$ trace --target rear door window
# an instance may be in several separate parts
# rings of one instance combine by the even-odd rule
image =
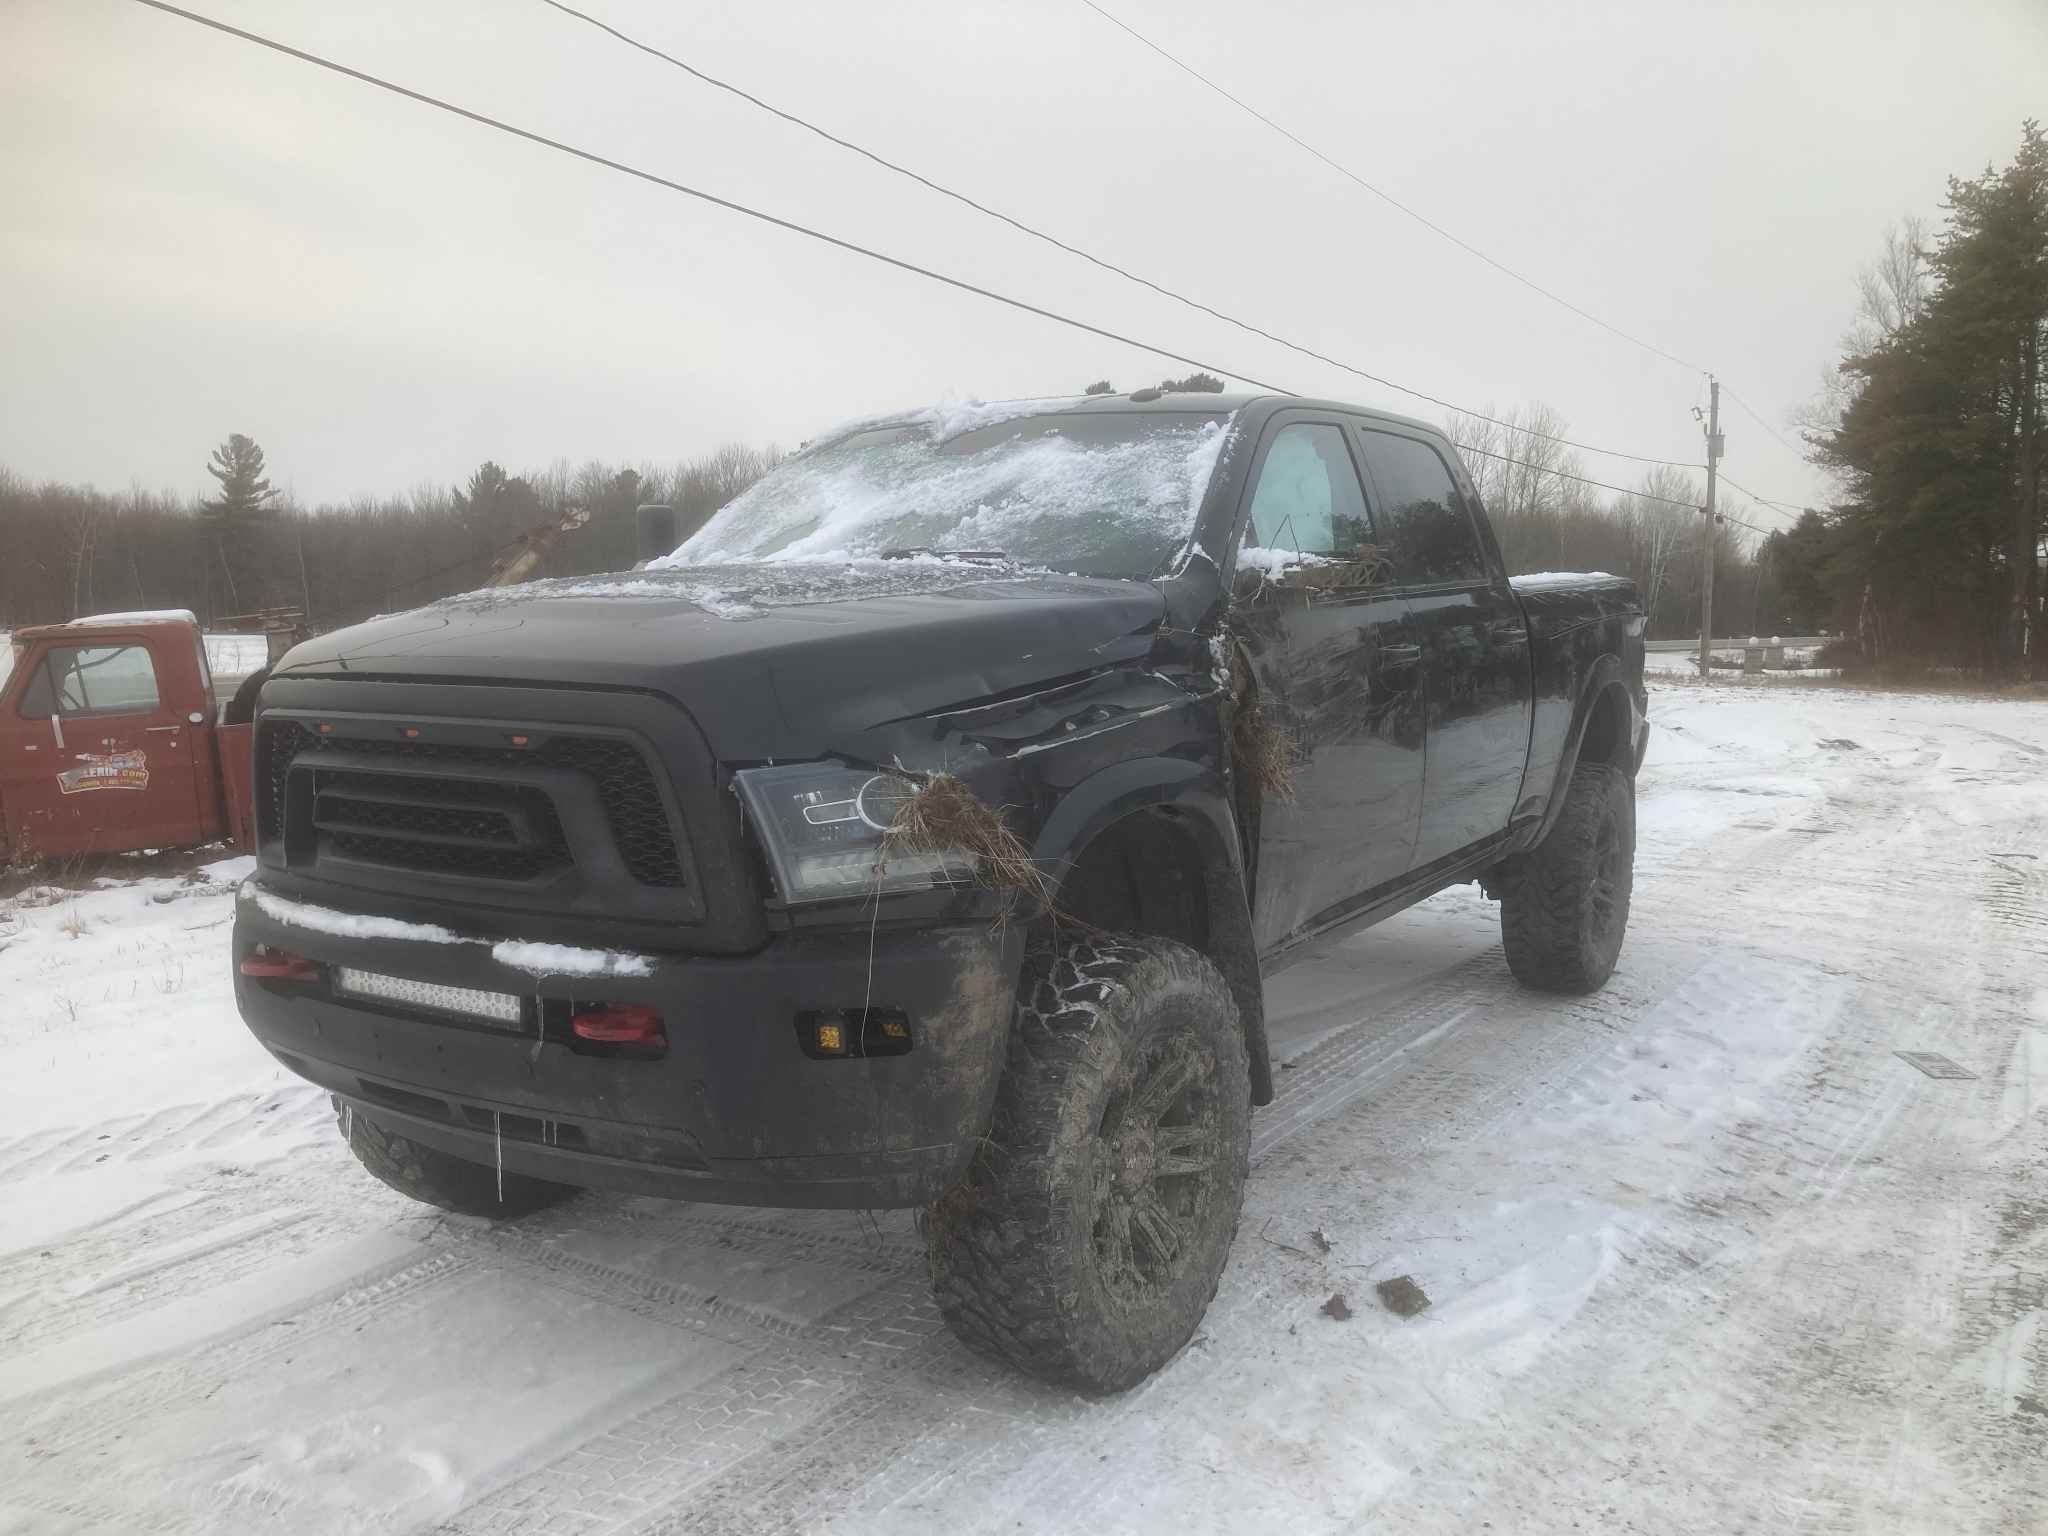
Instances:
[[[137,645],[106,646],[56,647],[49,651],[23,697],[19,712],[26,717],[118,715],[155,713],[161,706],[154,664],[146,647]]]
[[[1365,459],[1393,553],[1398,578],[1403,585],[1481,585],[1491,580],[1474,522],[1450,470],[1435,448],[1421,440],[1373,430],[1360,430]]]

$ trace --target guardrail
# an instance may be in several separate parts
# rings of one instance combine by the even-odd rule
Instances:
[[[1778,637],[1719,638],[1710,643],[1712,653],[1740,653],[1742,660],[1742,670],[1747,673],[1758,673],[1770,668],[1783,668],[1787,650],[1813,650],[1830,643],[1838,637],[1828,636]],[[1645,650],[1656,653],[1697,653],[1699,646],[1697,639],[1646,641]]]
[[[1817,648],[1841,637],[1835,636],[1782,637],[1776,636],[1765,638],[1751,636],[1716,639],[1710,643],[1713,651],[1736,651],[1758,646],[1799,649]],[[1697,638],[1677,640],[1654,640],[1646,642],[1646,650],[1654,652],[1696,652],[1699,644]]]

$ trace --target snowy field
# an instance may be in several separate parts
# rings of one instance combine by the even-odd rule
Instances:
[[[1493,906],[1461,889],[1316,955],[1271,983],[1281,1100],[1258,1114],[1246,1217],[1216,1304],[1196,1341],[1161,1375],[1122,1399],[1089,1403],[1017,1380],[953,1344],[928,1306],[911,1218],[719,1209],[594,1195],[501,1229],[413,1207],[354,1166],[317,1095],[255,1048],[232,1011],[225,962],[234,863],[0,907],[0,1532],[1029,1532],[2041,1532],[2048,1471],[2048,705],[1667,680],[1654,684],[1634,919],[1618,975],[1589,1000],[1523,993],[1504,971]],[[1408,1275],[1433,1304],[1408,1320],[1377,1303],[1376,1282]],[[1941,1053],[1969,1076],[1927,1077],[1898,1051]]]

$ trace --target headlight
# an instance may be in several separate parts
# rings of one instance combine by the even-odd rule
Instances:
[[[920,889],[971,880],[977,871],[974,856],[964,851],[882,853],[884,836],[901,805],[917,791],[907,779],[828,762],[742,770],[733,777],[752,824],[763,840],[784,900],[793,903]]]

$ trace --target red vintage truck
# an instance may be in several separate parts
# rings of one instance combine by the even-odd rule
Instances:
[[[251,848],[249,696],[218,697],[200,626],[190,611],[109,613],[15,632],[10,640],[11,661],[0,678],[0,863],[229,842],[239,849]]]

